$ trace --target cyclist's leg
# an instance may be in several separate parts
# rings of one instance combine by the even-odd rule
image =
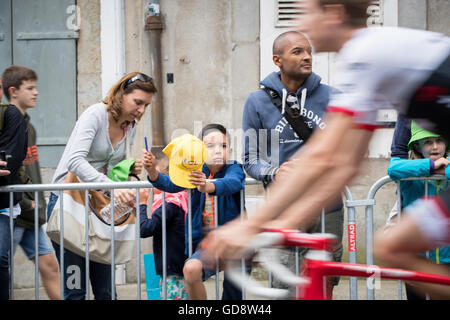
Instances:
[[[429,199],[419,199],[406,209],[401,222],[385,233],[379,232],[375,238],[374,252],[376,257],[383,261],[388,266],[450,276],[449,269],[442,265],[438,265],[429,260],[418,255],[418,253],[446,245],[450,242],[450,236],[449,232],[450,224],[450,211],[448,206],[450,203],[450,190],[447,190],[438,197],[434,197]],[[429,293],[432,298],[450,298],[450,287],[421,283],[414,283],[413,288],[422,293]]]

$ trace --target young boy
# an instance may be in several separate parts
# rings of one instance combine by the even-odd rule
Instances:
[[[9,103],[4,115],[2,132],[0,136],[0,152],[5,152],[7,159],[7,168],[12,174],[0,177],[0,186],[14,184],[18,183],[17,173],[23,162],[26,156],[27,148],[27,125],[25,119],[25,113],[28,108],[34,108],[38,92],[36,88],[37,75],[33,70],[20,66],[10,66],[4,72],[2,76],[3,91]],[[20,214],[20,207],[19,202],[22,198],[22,193],[14,193],[13,198],[13,213],[9,213],[9,193],[0,193],[0,284],[0,300],[7,300],[9,297],[9,272],[10,240],[11,236],[9,222],[9,215],[12,214],[14,219]]]
[[[52,252],[48,238],[42,225],[46,223],[46,203],[44,194],[42,191],[38,193],[38,253],[39,256],[38,263],[43,285],[50,300],[60,300],[60,278],[58,270],[58,264],[56,259]],[[22,248],[29,260],[36,261],[35,238],[35,220],[34,215],[36,200],[34,196],[34,192],[24,192],[20,202],[21,214],[16,218],[16,222],[14,228],[14,255],[18,244]],[[26,113],[27,107],[24,114],[28,132],[28,146],[26,158],[23,162],[23,166],[18,173],[18,182],[22,184],[42,184],[38,153],[36,142],[37,139],[35,127],[30,123],[30,116]]]
[[[183,265],[187,257],[185,253],[184,232],[185,218],[188,208],[188,198],[186,190],[174,194],[172,193],[165,193],[166,210],[167,244],[166,248],[167,256],[167,276],[166,283],[168,300],[188,300],[188,295],[184,285],[183,271]],[[161,276],[163,275],[162,258],[162,192],[154,187],[154,197],[151,209],[152,213],[150,218],[147,214],[147,203],[149,195],[149,190],[144,188],[140,190],[140,226],[141,238],[153,237],[153,247],[156,273]],[[155,165],[155,169],[163,174],[168,174],[168,159],[166,155],[162,153],[156,154]],[[161,280],[161,297],[164,296],[163,292],[162,277]]]
[[[192,247],[195,251],[185,263],[183,271],[187,290],[191,300],[207,300],[206,290],[203,282],[215,274],[215,270],[205,269],[201,258],[202,251],[197,247],[203,238],[202,229],[209,229],[214,227],[214,196],[217,196],[218,218],[217,225],[223,225],[239,216],[240,212],[240,191],[244,188],[245,176],[241,164],[235,161],[227,161],[231,150],[228,144],[229,138],[226,130],[221,124],[209,124],[202,129],[200,137],[205,145],[209,158],[201,167],[201,171],[194,170],[189,173],[187,184],[192,184],[193,189],[192,200]],[[170,172],[170,177],[157,172],[154,165],[154,156],[149,152],[145,152],[144,165],[148,173],[148,179],[156,188],[169,192],[178,192],[185,189],[175,184],[179,181]],[[242,298],[241,290],[235,287],[228,279],[225,272],[222,300],[233,299],[237,300]],[[174,161],[176,157],[176,152],[180,150],[180,145],[169,146],[165,148],[172,151],[169,157],[172,165],[169,170],[177,165]],[[186,248],[189,249],[188,236],[188,224],[186,221]],[[195,142],[183,140],[184,144],[194,144]],[[206,182],[207,179],[217,179],[213,182]],[[202,163],[196,159],[192,163]]]

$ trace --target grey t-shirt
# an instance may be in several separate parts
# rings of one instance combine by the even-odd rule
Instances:
[[[127,143],[130,151],[136,132],[136,125],[130,126],[124,138],[113,149],[108,132],[109,125],[108,116],[105,103],[97,103],[87,108],[82,114],[76,123],[54,175],[52,183],[63,183],[69,171],[77,175],[82,182],[111,182],[107,175],[114,166],[119,162],[125,159],[127,155]]]

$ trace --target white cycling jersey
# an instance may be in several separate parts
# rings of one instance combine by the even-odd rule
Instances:
[[[397,109],[400,113],[407,114],[409,102],[417,90],[433,73],[450,54],[450,38],[442,34],[426,31],[402,28],[380,27],[372,27],[358,30],[339,52],[336,62],[337,70],[336,87],[342,92],[334,94],[331,98],[328,111],[333,112],[345,112],[355,116],[355,122],[364,128],[375,130],[377,111],[381,109]],[[430,128],[430,125],[421,125],[426,128]]]
[[[337,57],[337,72],[336,87],[342,92],[332,94],[327,112],[343,112],[354,117],[355,127],[374,131],[377,127],[377,112],[381,109],[394,109],[414,120],[424,129],[450,137],[450,38],[442,34],[425,31],[402,28],[375,27],[360,29],[354,35],[343,47]],[[407,207],[406,213],[412,215],[432,248],[450,244],[450,190],[445,190],[437,197],[421,199]]]

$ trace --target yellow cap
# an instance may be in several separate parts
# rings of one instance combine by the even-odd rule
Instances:
[[[185,134],[170,142],[162,151],[169,157],[169,176],[172,182],[180,187],[189,188],[195,188],[197,187],[189,182],[189,175],[191,171],[202,171],[202,166],[209,156],[205,146],[201,140],[190,134]]]

